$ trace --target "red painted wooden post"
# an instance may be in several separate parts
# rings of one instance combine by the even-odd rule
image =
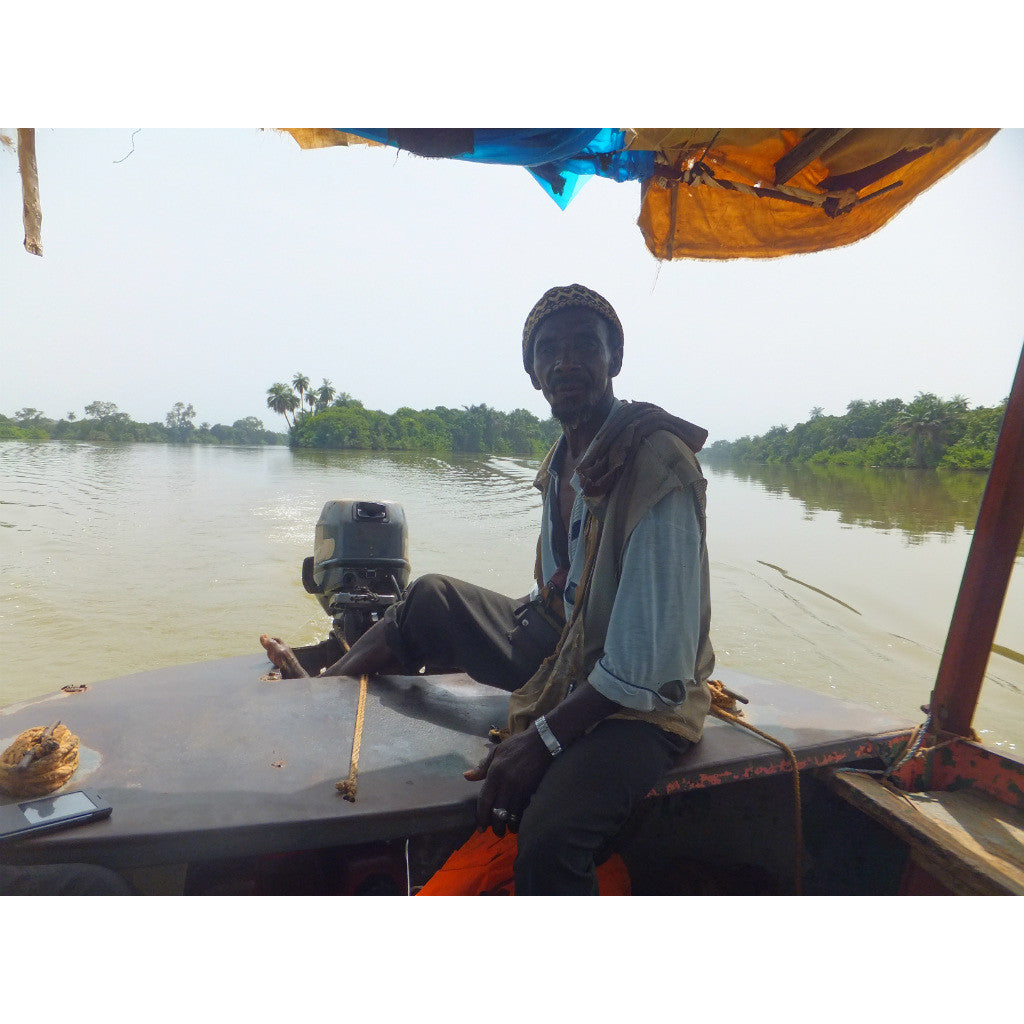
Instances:
[[[979,515],[932,697],[933,724],[939,729],[965,736],[969,732],[1016,555],[1024,529],[1024,353],[1022,349]]]

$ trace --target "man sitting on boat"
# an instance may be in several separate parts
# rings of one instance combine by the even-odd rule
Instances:
[[[611,383],[623,363],[623,328],[612,306],[596,292],[576,284],[549,289],[530,312],[523,331],[523,366],[563,426],[563,436],[545,458],[535,482],[544,500],[532,601],[518,601],[442,575],[423,576],[325,673],[358,677],[365,674],[464,671],[478,681],[511,690],[508,726],[503,738],[466,777],[483,781],[477,805],[477,822],[500,836],[518,833],[513,885],[516,894],[597,894],[596,868],[607,846],[658,779],[701,735],[711,699],[707,685],[715,661],[709,638],[709,575],[705,533],[705,481],[695,458],[708,432],[651,404],[616,400]],[[264,635],[260,640],[284,676],[306,675],[294,651]]]

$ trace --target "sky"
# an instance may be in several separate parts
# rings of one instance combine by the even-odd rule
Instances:
[[[625,363],[615,386],[618,396],[654,402],[709,429],[711,442],[805,421],[815,406],[839,415],[853,399],[913,398],[921,390],[991,406],[1007,396],[1024,337],[1024,129],[1007,129],[873,236],[844,249],[768,261],[655,261],[638,230],[639,184],[592,179],[562,212],[525,170],[442,161],[365,147],[302,152],[289,136],[269,129],[36,129],[44,256],[25,252],[16,156],[0,148],[0,414],[31,406],[56,419],[97,400],[112,402],[139,421],[161,420],[176,401],[193,404],[197,422],[228,423],[252,414],[283,430],[285,421],[266,407],[266,388],[302,372],[317,386],[324,377],[371,408],[486,405],[549,414],[521,367],[521,330],[531,306],[551,285],[581,282],[605,294],[625,328]]]

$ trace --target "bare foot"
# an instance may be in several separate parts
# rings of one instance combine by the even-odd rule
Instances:
[[[273,638],[266,634],[262,634],[259,639],[270,660],[281,672],[283,678],[297,678],[308,677],[308,673],[302,666],[289,646],[285,644],[278,638]]]

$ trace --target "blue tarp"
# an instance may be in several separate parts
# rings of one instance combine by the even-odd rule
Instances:
[[[575,128],[529,129],[422,129],[343,128],[338,130],[424,155],[525,167],[563,210],[590,176],[597,175],[619,181],[643,179],[653,175],[654,153],[646,151],[625,151],[625,134],[617,129]]]

